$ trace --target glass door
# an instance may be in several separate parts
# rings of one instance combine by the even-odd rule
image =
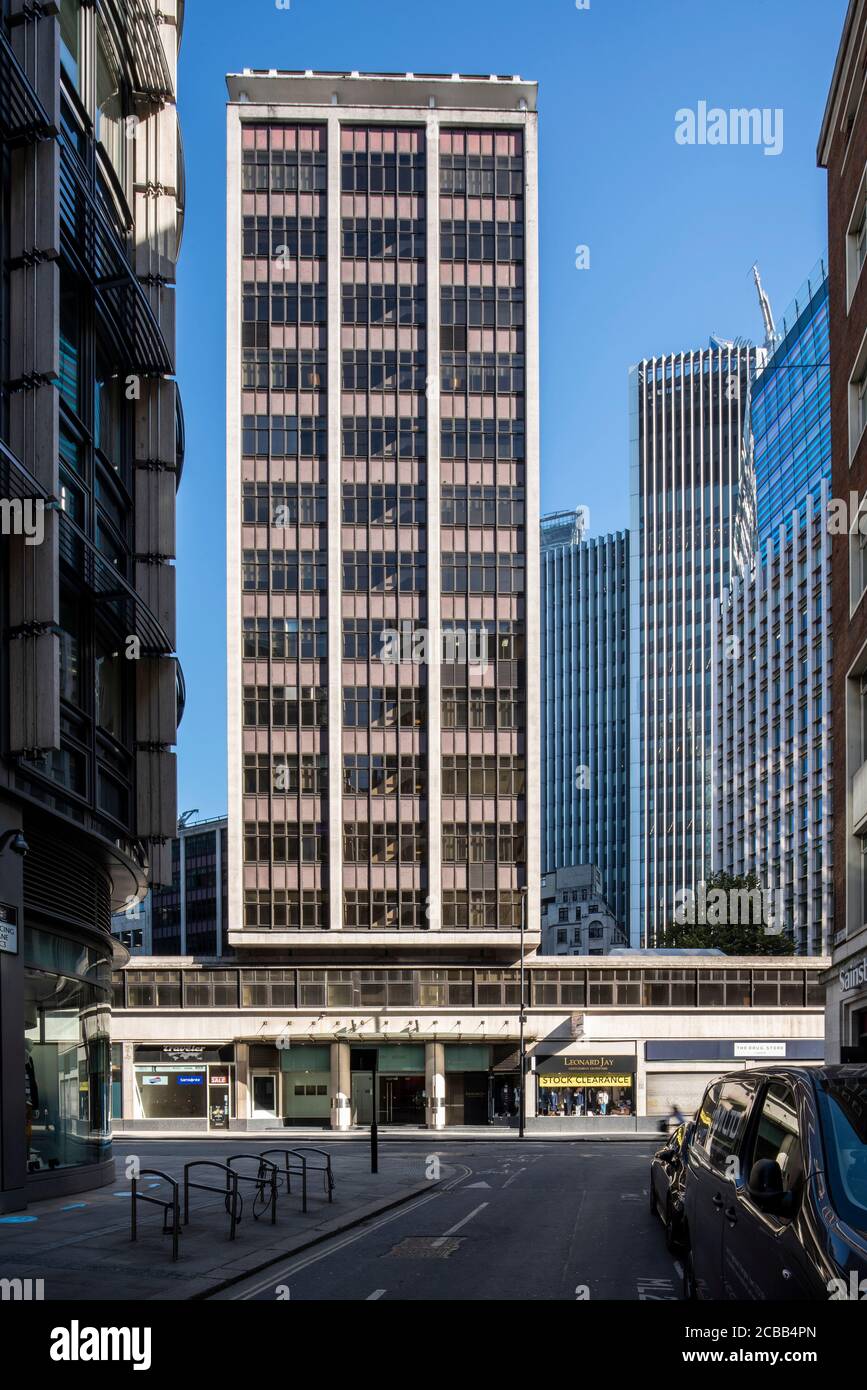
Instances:
[[[251,1079],[251,1112],[253,1118],[277,1119],[277,1077],[274,1073],[266,1072],[253,1072]]]
[[[351,1078],[351,1101],[352,1123],[360,1125],[369,1125],[372,1120],[373,1107],[372,1103],[373,1073],[369,1071],[354,1071]]]
[[[210,1071],[209,1082],[208,1109],[209,1126],[213,1129],[228,1129],[229,1117],[229,1074],[225,1069],[212,1067]]]
[[[424,1124],[424,1075],[379,1075],[379,1124]]]

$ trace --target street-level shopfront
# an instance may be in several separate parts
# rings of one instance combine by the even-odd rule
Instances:
[[[547,1057],[537,1052],[535,1062],[537,1116],[586,1117],[632,1116],[635,1112],[635,1088],[636,1058],[634,1043],[631,1051],[600,1051],[584,1054],[574,1052]]]
[[[283,1045],[250,1045],[249,1116],[255,1127],[330,1125],[333,1108],[331,1048],[326,1044],[288,1042]],[[434,1086],[426,1042],[384,1043],[350,1045],[349,1051],[348,1123],[353,1126],[369,1126],[376,1092],[378,1124],[420,1126],[427,1124]],[[450,1125],[507,1124],[518,1115],[519,1056],[516,1045],[481,1044],[444,1044],[443,1053],[445,1124]]]
[[[820,1063],[824,1057],[824,1039],[817,1033],[812,1037],[785,1036],[790,1030],[781,1018],[777,1037],[691,1037],[612,1040],[604,1050],[589,1043],[573,1042],[554,1055],[543,1044],[536,1048],[531,1060],[536,1092],[536,1110],[528,1112],[531,1125],[542,1129],[620,1131],[656,1129],[668,1122],[674,1110],[690,1117],[698,1109],[707,1086],[723,1074],[774,1061],[805,1065]]]
[[[234,1072],[234,1047],[230,1044],[221,1047],[201,1045],[168,1044],[163,1046],[137,1046],[134,1055],[134,1116],[142,1128],[228,1130],[233,1110]]]

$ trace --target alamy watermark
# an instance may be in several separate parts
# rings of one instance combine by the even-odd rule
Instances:
[[[450,664],[468,665],[486,669],[488,665],[488,632],[486,628],[445,628],[436,633],[421,627],[415,627],[410,620],[406,620],[397,628],[384,628],[380,635],[379,660],[386,665],[399,665],[404,664],[429,665],[438,648],[441,661]]]
[[[703,880],[696,889],[681,889],[675,895],[674,921],[679,925],[764,925],[765,935],[780,935],[784,929],[784,895],[782,889],[708,888]]]
[[[23,536],[25,545],[30,546],[42,545],[45,534],[45,503],[43,499],[1,498],[0,503],[0,534],[7,536],[12,535]]]
[[[45,1297],[45,1279],[19,1278],[0,1278],[0,1302],[19,1301],[23,1302],[44,1301]]]
[[[782,153],[784,141],[784,113],[782,108],[725,108],[709,107],[705,100],[699,100],[696,109],[680,108],[675,114],[675,140],[679,145],[702,146],[762,146],[765,156],[777,156]]]

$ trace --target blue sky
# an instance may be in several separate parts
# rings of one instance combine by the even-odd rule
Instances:
[[[292,0],[287,10],[270,0],[188,0],[179,85],[187,174],[186,228],[178,277],[178,372],[186,414],[187,454],[179,501],[178,554],[179,649],[189,692],[179,743],[179,808],[213,816],[226,810],[224,321],[225,247],[225,73],[246,67],[513,73],[539,81],[543,511],[586,504],[595,534],[627,525],[627,373],[630,364],[648,355],[705,345],[710,333],[761,338],[761,322],[749,268],[757,259],[778,318],[826,246],[826,176],[815,167],[816,145],[847,0],[595,0],[583,11],[571,0],[438,0]],[[783,109],[784,151],[775,158],[754,147],[683,147],[674,140],[676,110],[710,106]],[[590,247],[590,270],[575,269],[577,245]]]

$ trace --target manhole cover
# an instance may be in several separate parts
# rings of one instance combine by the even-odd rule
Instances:
[[[416,1237],[405,1239],[388,1252],[389,1256],[400,1258],[419,1259],[443,1259],[447,1258],[456,1251],[462,1242],[460,1238],[448,1237]]]

